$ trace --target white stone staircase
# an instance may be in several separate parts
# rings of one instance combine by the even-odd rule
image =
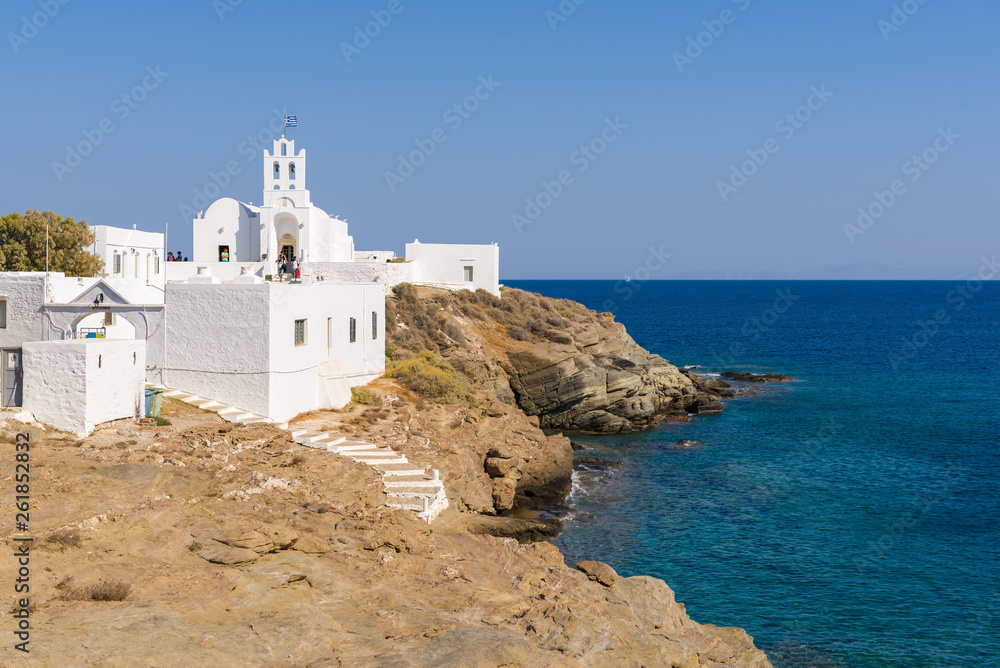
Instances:
[[[430,524],[449,504],[445,489],[436,469],[428,477],[426,470],[408,462],[406,456],[397,453],[391,449],[357,441],[352,441],[341,435],[333,435],[323,432],[313,432],[303,429],[292,429],[291,433],[295,441],[307,447],[326,450],[372,466],[381,476],[389,507],[414,511],[422,519]]]
[[[271,424],[283,429],[289,428],[287,422],[277,422],[265,416],[259,414],[180,390],[168,388],[161,385],[146,383],[147,388],[163,390],[163,396],[167,397],[216,413],[226,421],[247,424]]]
[[[311,431],[304,429],[289,430],[295,442],[310,448],[325,450],[371,466],[380,473],[387,498],[387,506],[416,512],[419,517],[430,524],[449,504],[445,489],[436,469],[428,476],[426,470],[410,463],[405,456],[387,448],[350,440],[343,436]],[[270,424],[288,430],[288,422],[277,422],[264,416],[190,393],[154,384],[147,383],[146,387],[164,390],[164,396],[216,413],[227,421],[248,424]]]

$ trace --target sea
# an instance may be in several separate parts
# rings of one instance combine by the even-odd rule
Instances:
[[[696,622],[745,628],[777,668],[883,668],[1000,667],[1000,282],[736,281],[632,281],[508,281],[506,285],[612,312],[639,344],[679,366],[692,365],[696,373],[715,374],[727,370],[782,373],[795,379],[726,400],[722,414],[698,416],[631,435],[570,435],[582,448],[575,455],[608,461],[577,468],[561,534],[555,541],[571,564],[588,558],[607,562],[623,576],[648,575],[665,580]]]

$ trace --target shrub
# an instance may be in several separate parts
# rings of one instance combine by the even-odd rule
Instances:
[[[132,594],[132,585],[123,581],[117,580],[111,580],[93,585],[88,588],[87,592],[89,600],[96,601],[124,601]]]
[[[458,344],[463,345],[467,343],[467,339],[459,326],[454,322],[448,322],[444,328],[445,333]]]
[[[351,388],[352,402],[367,405],[373,406],[379,403],[377,399],[370,389],[359,387]]]
[[[418,355],[405,360],[388,362],[385,376],[397,379],[410,390],[420,395],[444,403],[475,405],[475,399],[466,380],[449,364],[437,358],[429,351],[423,351]]]
[[[67,529],[54,532],[45,537],[43,541],[45,545],[57,547],[62,551],[68,548],[80,547],[81,541],[79,534],[73,531]]]
[[[510,326],[508,329],[508,335],[512,338],[519,341],[523,341],[530,340],[531,336],[529,332],[522,327],[514,326]]]
[[[115,601],[126,601],[132,593],[132,585],[120,580],[110,580],[84,587],[72,587],[67,584],[59,598],[68,601],[96,601],[100,602]]]
[[[395,304],[393,300],[387,297],[385,301],[385,325],[387,332],[391,332],[396,329],[398,322],[397,314]]]
[[[153,418],[157,426],[171,426],[173,422],[161,416],[157,416]]]

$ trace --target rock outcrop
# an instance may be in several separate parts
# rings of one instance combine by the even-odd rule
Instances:
[[[695,623],[664,582],[649,577],[623,577],[606,564],[585,561],[571,568],[555,546],[470,533],[468,523],[483,517],[450,509],[431,528],[409,512],[384,508],[376,475],[369,467],[326,452],[297,447],[284,432],[270,426],[227,426],[217,416],[164,402],[174,426],[142,428],[127,440],[107,428],[82,441],[52,431],[34,434],[32,449],[32,543],[30,654],[19,653],[9,641],[0,648],[0,665],[147,666],[395,666],[412,668],[521,666],[588,667],[770,668],[771,664],[744,631]],[[523,480],[539,475],[513,447],[477,462],[486,480],[504,479],[520,466]],[[511,419],[499,406],[484,406],[464,434]],[[13,475],[15,449],[11,431],[0,430],[2,475]],[[89,597],[96,583],[124,584],[127,595],[111,600]],[[288,480],[288,485],[261,486],[254,494],[229,494],[255,485],[259,478]],[[0,561],[0,577],[11,582],[17,577],[17,560]],[[14,550],[11,521],[0,535],[5,550]],[[448,440],[437,445],[441,451],[462,444]],[[6,610],[11,609],[15,594],[9,591]],[[511,433],[498,424],[498,435]],[[418,435],[407,447],[418,448]]]
[[[530,416],[537,416],[543,429],[608,433],[632,432],[649,428],[665,417],[685,418],[690,413],[716,413],[722,410],[719,392],[703,389],[668,361],[641,348],[611,314],[594,312],[575,302],[548,298],[505,287],[501,301],[486,293],[452,293],[408,286],[396,290],[396,305],[390,311],[397,321],[389,331],[390,337],[410,353],[430,347],[469,379],[475,388],[492,392],[499,400],[518,407]]]
[[[440,470],[449,498],[457,503],[458,509],[476,513],[503,514],[518,509],[540,508],[563,498],[571,483],[573,452],[570,440],[561,435],[546,435],[539,426],[539,418],[527,416],[515,407],[499,402],[492,394],[482,391],[477,394],[478,405],[473,407],[422,402],[408,392],[393,381],[383,378],[372,385],[371,390],[381,404],[379,408],[352,407],[347,411],[312,421],[304,420],[295,423],[299,426],[356,435],[370,442],[378,442],[415,461],[427,461]]]

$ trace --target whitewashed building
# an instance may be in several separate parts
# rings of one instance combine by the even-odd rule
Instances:
[[[418,240],[406,245],[405,257],[397,258],[392,251],[356,251],[346,222],[328,214],[312,202],[310,191],[306,187],[306,150],[296,150],[293,140],[282,138],[274,141],[273,152],[264,151],[263,165],[264,187],[260,207],[228,198],[219,199],[193,220],[194,239],[193,264],[210,267],[214,276],[231,277],[244,273],[244,266],[260,277],[277,274],[279,258],[296,259],[302,264],[302,272],[311,279],[339,282],[378,282],[390,287],[404,282],[453,289],[483,289],[499,297],[499,247],[495,244],[421,244]],[[167,280],[189,276],[197,270],[188,263],[169,263]]]
[[[105,265],[100,276],[143,281],[148,285],[157,287],[162,291],[165,281],[165,272],[162,264],[165,260],[163,234],[136,230],[135,225],[131,230],[101,225],[90,227],[95,235],[95,241],[88,250],[104,259]]]
[[[140,411],[141,379],[279,423],[307,410],[341,407],[350,401],[351,387],[369,382],[385,373],[385,289],[404,282],[456,289],[484,289],[499,297],[499,250],[497,244],[406,244],[404,259],[389,251],[356,251],[345,221],[331,216],[313,204],[306,183],[306,154],[283,136],[264,157],[264,191],[260,207],[224,197],[193,220],[193,262],[165,262],[164,235],[96,225],[92,249],[106,264],[99,277],[70,278],[56,272],[0,272],[0,374],[4,405],[21,405],[74,432],[87,433],[97,422],[132,416]],[[277,280],[279,257],[301,262],[301,280]]]

